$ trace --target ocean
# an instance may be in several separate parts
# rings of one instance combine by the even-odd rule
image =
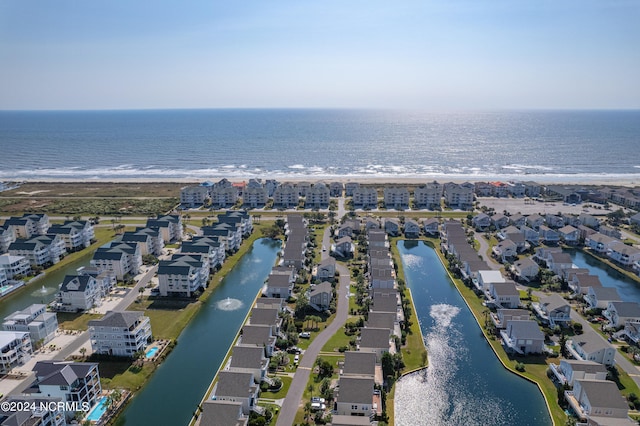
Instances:
[[[618,111],[513,111],[442,113],[410,111],[352,110],[220,109],[210,110],[58,111],[0,111],[0,180],[11,181],[42,179],[176,179],[211,180],[221,178],[331,179],[404,178],[422,179],[523,180],[582,182],[619,179],[640,182],[640,110]]]

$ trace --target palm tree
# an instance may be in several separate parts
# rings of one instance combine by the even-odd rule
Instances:
[[[81,347],[79,351],[83,358],[84,358],[87,351],[88,350],[84,347]]]
[[[307,422],[309,420],[311,412],[311,402],[309,401],[307,401],[304,406],[305,421]]]

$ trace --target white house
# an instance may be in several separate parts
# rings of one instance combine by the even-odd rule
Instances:
[[[565,347],[575,359],[589,361],[593,361],[608,366],[612,366],[615,362],[616,349],[610,345],[599,335],[594,331],[587,331],[581,335],[577,335],[567,341]]]
[[[499,307],[513,309],[518,308],[520,304],[520,297],[519,293],[514,282],[505,282],[503,283],[492,283],[489,292],[490,297]]]
[[[401,187],[385,186],[383,190],[384,202],[386,209],[392,209],[390,208],[401,210],[407,209],[409,206],[409,201],[410,195],[408,189],[405,187]]]
[[[598,253],[606,254],[612,247],[614,245],[621,243],[620,240],[598,233],[586,237],[585,242],[585,246]]]
[[[158,272],[159,290],[161,296],[184,297],[192,297],[197,290],[202,289],[206,289],[209,276],[209,265],[203,256],[194,254],[183,254],[179,253],[172,256],[171,260],[163,260],[159,262]]]
[[[0,255],[0,269],[4,270],[8,280],[13,279],[16,275],[27,276],[31,271],[31,266],[28,259],[23,256],[13,256],[9,254],[5,253],[5,254]]]
[[[31,359],[32,352],[32,348],[30,336],[28,332],[16,331],[0,331],[0,374],[6,374],[12,369],[17,366],[22,365]]]
[[[61,311],[73,312],[90,310],[95,306],[100,306],[103,298],[105,294],[103,288],[100,286],[95,278],[89,275],[66,275],[59,292],[56,297],[55,309]]]
[[[259,383],[265,379],[268,367],[268,359],[265,355],[265,348],[261,346],[251,345],[239,344],[233,347],[229,364],[227,370],[232,372],[251,373],[255,382]]]
[[[571,321],[570,315],[571,311],[571,307],[564,298],[557,294],[552,294],[548,296],[541,297],[539,302],[531,304],[537,316],[545,323],[552,327],[558,325],[562,327],[568,326]]]
[[[516,352],[521,354],[542,353],[544,348],[544,335],[540,329],[536,321],[528,320],[513,320],[508,322],[506,329],[500,331],[504,345]]]
[[[640,249],[620,243],[612,245],[608,253],[608,257],[614,261],[624,266],[631,267],[635,262],[640,261]]]
[[[588,288],[587,294],[584,297],[584,299],[588,304],[590,308],[595,308],[606,309],[610,302],[620,302],[622,301],[620,296],[616,289],[611,287],[601,287],[593,286]]]
[[[339,390],[336,396],[335,412],[339,415],[352,416],[363,416],[369,418],[374,414],[373,407],[374,378],[368,377],[342,376],[339,380]]]
[[[28,332],[31,339],[32,347],[37,347],[47,343],[54,338],[58,327],[57,317],[55,313],[46,311],[46,305],[42,304],[34,304],[20,311],[17,311],[5,318],[2,326],[4,331]]]
[[[640,304],[633,302],[609,301],[607,307],[603,312],[603,314],[610,322],[609,326],[613,328],[623,327],[627,322],[640,323]]]
[[[259,387],[254,383],[254,379],[252,373],[227,371],[223,370],[218,373],[218,380],[212,392],[216,400],[224,401],[237,402],[242,403],[242,410],[243,414],[248,415],[257,404],[259,392]]]
[[[586,361],[570,359],[562,359],[559,365],[553,364],[554,363],[549,364],[551,369],[554,373],[561,384],[566,384],[573,386],[574,380],[606,380],[608,371],[604,365],[591,361]]]
[[[614,382],[606,380],[575,380],[573,390],[565,391],[565,398],[578,417],[588,425],[625,425],[630,426],[634,424],[628,416],[629,406],[627,402],[618,389]]]
[[[133,311],[109,311],[103,318],[89,321],[88,326],[92,349],[94,353],[133,358],[138,353],[144,350],[147,345],[151,342],[152,338],[150,319],[141,312]]]
[[[539,272],[539,268],[538,264],[531,259],[527,257],[515,261],[512,265],[511,269],[515,276],[520,279],[526,282],[533,280],[537,277]]]

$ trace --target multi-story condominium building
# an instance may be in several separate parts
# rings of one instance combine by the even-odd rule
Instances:
[[[416,206],[420,208],[434,209],[441,207],[441,201],[443,193],[443,186],[437,182],[434,181],[425,185],[415,188],[414,193],[414,198]]]
[[[225,245],[225,250],[232,252],[237,251],[240,247],[242,240],[242,229],[241,225],[233,225],[226,223],[219,223],[213,226],[204,227],[200,228],[204,236],[213,237],[217,237],[219,241]]]
[[[324,208],[328,207],[329,203],[330,195],[330,189],[325,183],[320,182],[313,185],[310,189],[306,191],[305,207],[310,208]]]
[[[28,239],[18,239],[9,246],[9,254],[13,256],[23,256],[27,258],[32,267],[41,267],[50,264],[57,264],[66,253],[65,241],[57,235],[39,235]]]
[[[28,239],[37,235],[45,235],[50,226],[49,217],[45,214],[26,214],[21,217],[11,217],[5,221],[4,226],[12,226],[15,232],[16,238],[23,239]]]
[[[536,182],[530,181],[526,181],[521,183],[525,186],[525,195],[529,197],[539,197],[543,190],[543,188],[541,185]]]
[[[8,254],[0,255],[0,270],[4,270],[7,279],[9,280],[13,279],[16,275],[27,276],[31,271],[31,266],[28,259],[23,256],[15,256]]]
[[[12,369],[17,366],[22,365],[26,362],[31,359],[32,352],[32,348],[30,336],[28,332],[10,331],[0,331],[0,374],[6,374]]]
[[[273,196],[274,207],[279,208],[293,208],[297,206],[300,198],[299,193],[296,187],[289,183],[283,183],[275,189]]]
[[[200,254],[204,256],[208,256],[209,260],[210,269],[213,270],[224,263],[226,256],[226,245],[218,240],[218,238],[213,236],[209,237],[205,236],[194,236],[190,242],[184,242],[181,248],[181,252],[187,254],[193,253],[194,254]],[[201,248],[205,246],[206,250]]]
[[[511,181],[506,184],[507,186],[508,192],[514,197],[521,197],[525,196],[526,190],[524,183],[516,181]]]
[[[303,181],[304,182],[299,182],[296,184],[296,188],[300,197],[306,197],[311,189],[313,185],[309,182]]]
[[[33,409],[25,411],[18,411],[4,410],[0,407],[0,420],[2,425],[29,426],[63,426],[67,425],[64,414],[61,408],[62,399],[37,395],[34,396],[22,394],[8,396],[6,400],[9,404],[9,407],[33,407]],[[40,409],[40,407],[47,407],[47,410]]]
[[[261,186],[259,187],[255,187],[247,186],[243,193],[243,206],[251,208],[257,208],[265,206],[268,200],[268,196],[267,189]]]
[[[209,275],[209,265],[201,255],[189,254],[174,254],[171,260],[165,261],[160,261],[158,270],[159,290],[161,296],[182,297],[192,297],[197,290],[206,288]]]
[[[204,205],[210,198],[209,187],[200,185],[201,186],[189,186],[181,188],[180,199],[181,205],[186,206],[191,208]]]
[[[126,232],[121,236],[120,241],[127,243],[135,243],[140,245],[140,250],[142,255],[149,254],[156,256],[160,256],[165,245],[164,240],[159,230],[155,229],[139,227],[134,232]],[[133,235],[141,236],[143,237],[133,237]],[[143,242],[146,247],[142,246]]]
[[[337,182],[332,182],[329,184],[330,192],[330,196],[333,197],[341,197],[343,193],[344,189],[344,184],[341,182],[339,182],[335,181]]]
[[[405,209],[409,208],[409,190],[405,187],[385,187],[383,191],[384,197],[384,203],[386,208]]]
[[[0,287],[4,286],[8,284],[8,280],[6,272],[3,268],[0,268]],[[0,293],[1,294],[2,294],[1,290]]]
[[[61,286],[60,291],[56,296],[56,301],[53,306],[54,309],[59,311],[74,312],[89,310],[95,306],[100,306],[102,299],[105,294],[103,287],[98,282],[95,277],[87,274],[81,275],[66,275]]]
[[[377,190],[373,187],[361,187],[359,186],[353,190],[353,204],[355,208],[372,209],[377,208],[378,198]]]
[[[183,227],[181,215],[165,215],[163,216],[159,216],[155,219],[148,219],[147,222],[146,227],[158,231],[165,243],[171,243],[182,240],[183,232]]]
[[[213,207],[220,208],[227,208],[231,207],[235,205],[239,197],[238,188],[233,186],[229,186],[219,187],[216,185],[211,191],[211,203]]]
[[[45,304],[34,304],[21,311],[17,311],[5,318],[2,326],[4,331],[28,332],[31,339],[32,347],[38,347],[48,342],[55,337],[55,334],[58,329],[57,315],[52,312],[47,312]]]
[[[135,311],[109,311],[104,317],[98,320],[93,320],[88,323],[91,345],[94,353],[133,358],[138,353],[142,351],[151,342],[152,338],[150,319],[141,312]]]
[[[228,224],[236,226],[240,225],[241,229],[241,233],[243,237],[249,236],[253,230],[253,220],[250,214],[246,211],[242,210],[236,211],[226,211],[225,213],[216,215],[220,224]]]
[[[473,185],[469,186],[463,185],[465,184],[460,185],[453,183],[448,183],[444,185],[444,197],[446,204],[452,208],[456,208],[466,210],[471,209],[473,205],[474,195],[474,189]]]
[[[138,274],[142,263],[142,256],[138,244],[134,243],[126,243],[119,241],[112,241],[97,249],[90,263],[95,267],[112,272],[118,280],[124,280],[126,276]]]
[[[0,228],[0,253],[6,253],[11,243],[13,243],[16,239],[15,231],[13,226],[7,225],[2,225]]]
[[[347,182],[345,185],[345,196],[349,197],[354,195],[355,190],[359,188],[360,184],[356,182]]]
[[[96,404],[102,392],[98,367],[98,363],[79,363],[59,361],[38,361],[33,369],[36,377],[36,385],[40,394],[58,398],[66,402],[77,402],[79,407],[87,407],[87,411]],[[76,415],[76,411],[65,411],[65,415],[68,422]]]
[[[53,225],[48,229],[48,234],[60,235],[64,242],[67,251],[72,252],[89,247],[95,238],[94,227],[89,221],[66,221],[61,225]]]

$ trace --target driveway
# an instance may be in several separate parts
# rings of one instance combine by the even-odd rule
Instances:
[[[482,258],[492,270],[498,270],[503,266],[496,261],[493,257],[487,254],[490,247],[489,243],[484,236],[484,233],[479,232],[475,232],[474,237],[478,242],[480,247],[478,251]]]

